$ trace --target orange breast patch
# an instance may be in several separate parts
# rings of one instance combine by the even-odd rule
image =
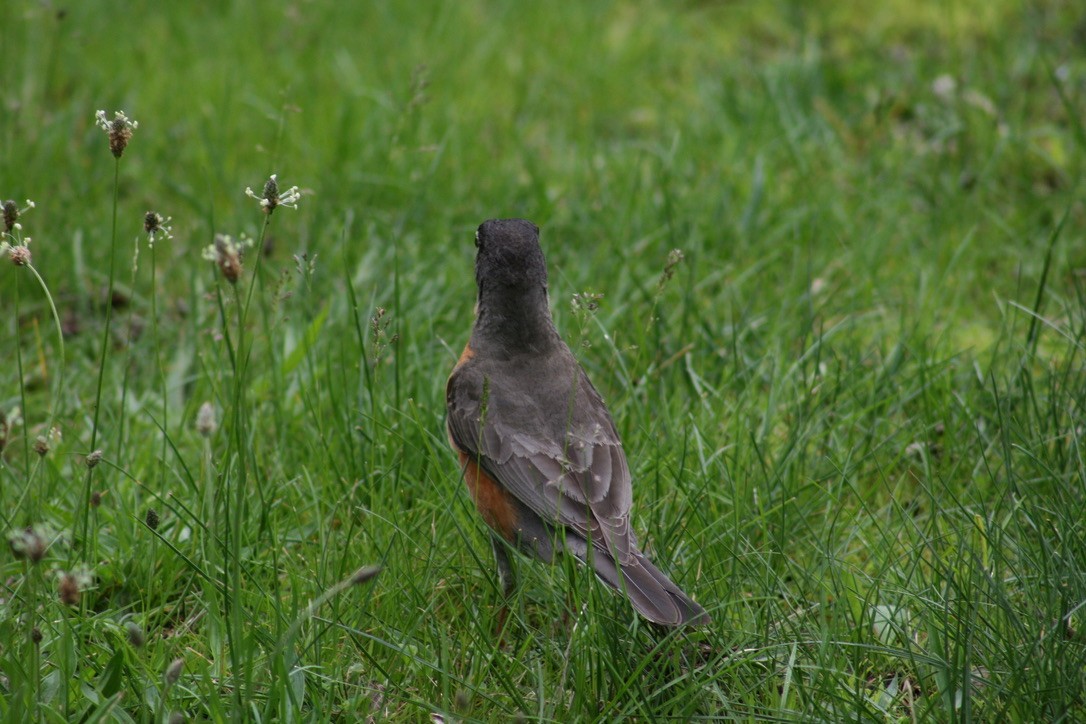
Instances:
[[[463,350],[461,355],[458,360],[454,369],[458,368],[474,357],[475,353],[471,347],[469,342]]]
[[[508,541],[515,542],[515,534],[517,519],[517,512],[508,492],[479,467],[469,454],[458,451],[459,457],[469,491],[484,521],[492,529]]]

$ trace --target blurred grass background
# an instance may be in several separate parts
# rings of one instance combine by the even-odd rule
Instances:
[[[1086,587],[1082,452],[1084,211],[1079,184],[1086,155],[1086,13],[1073,2],[968,2],[398,3],[50,3],[9,0],[0,27],[0,198],[38,203],[20,222],[64,329],[63,363],[46,295],[24,268],[0,264],[0,408],[12,422],[0,464],[0,521],[9,537],[32,525],[53,542],[41,563],[3,557],[0,680],[6,717],[160,720],[174,710],[194,719],[541,719],[688,718],[1073,720],[1083,716]],[[495,216],[526,216],[542,226],[556,320],[611,406],[635,471],[635,527],[659,564],[714,614],[708,631],[653,632],[581,570],[524,564],[506,649],[492,635],[498,598],[486,539],[444,440],[444,381],[471,326],[473,228]],[[273,174],[304,191],[299,209],[276,211],[235,295],[200,254],[218,232],[261,237],[265,217],[243,191]],[[117,166],[94,119],[95,110],[123,110],[141,124]],[[107,302],[112,312],[100,415],[101,467],[86,471]],[[382,575],[308,613],[307,606],[362,564],[383,564]],[[172,217],[174,239],[154,246],[155,278],[141,225],[148,208]],[[57,599],[61,570],[91,575],[75,607]],[[193,426],[203,402],[217,410],[220,429],[205,441]],[[580,291],[604,294],[594,315],[574,314],[569,299]],[[253,303],[238,330],[238,302],[255,279]],[[52,448],[40,461],[30,448],[40,434]],[[119,232],[111,253],[115,169]],[[162,676],[177,658],[185,668],[171,685]],[[684,259],[664,274],[674,248]]]

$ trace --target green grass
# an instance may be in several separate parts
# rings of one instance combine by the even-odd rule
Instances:
[[[1071,3],[1006,1],[677,3],[222,3],[53,5],[13,0],[0,23],[0,198],[35,201],[15,239],[32,236],[33,268],[0,263],[0,404],[9,426],[0,462],[0,528],[25,552],[30,525],[51,543],[39,562],[0,554],[0,711],[6,720],[163,721],[174,711],[197,720],[523,719],[1077,720],[1086,718],[1086,409],[1086,216],[1080,183],[1086,163],[1084,19]],[[714,615],[706,630],[657,632],[582,569],[522,562],[505,649],[492,636],[500,598],[484,526],[472,508],[444,433],[444,381],[468,335],[474,297],[472,232],[484,218],[518,215],[541,225],[557,322],[612,408],[635,474],[635,529],[657,563]],[[200,254],[218,232],[263,240],[234,287]],[[274,174],[305,192],[299,207],[265,215],[242,191]],[[123,110],[140,124],[119,162],[93,120],[96,109]],[[172,217],[174,238],[148,249],[141,224],[148,208]],[[579,292],[604,294],[595,314],[575,314],[569,302]],[[214,406],[218,428],[205,439],[195,427],[203,403]],[[336,587],[368,564],[384,567],[373,581]],[[92,471],[83,460],[96,447],[103,459]],[[673,248],[685,258],[663,275]],[[76,584],[74,606],[59,596]]]

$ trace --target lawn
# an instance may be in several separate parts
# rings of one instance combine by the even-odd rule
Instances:
[[[1086,15],[1071,2],[998,0],[854,2],[440,2],[133,3],[8,1],[0,25],[0,199],[9,201],[0,271],[0,523],[8,545],[0,553],[0,714],[9,721],[691,720],[1070,721],[1086,719],[1086,245]],[[446,439],[444,384],[469,334],[474,300],[473,231],[485,218],[528,217],[541,227],[555,321],[611,408],[634,474],[634,530],[654,561],[712,614],[707,628],[656,629],[581,567],[521,561],[505,636],[494,635],[502,600],[487,536]],[[259,198],[273,173],[286,205],[263,209]]]

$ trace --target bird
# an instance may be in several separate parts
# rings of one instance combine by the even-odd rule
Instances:
[[[492,219],[482,223],[475,234],[477,302],[471,335],[446,384],[447,432],[471,498],[488,527],[502,593],[507,601],[516,585],[509,548],[549,564],[565,553],[591,568],[600,580],[623,594],[646,620],[666,627],[709,624],[709,614],[654,565],[639,548],[631,526],[632,480],[625,452],[608,407],[557,330],[550,312],[546,264],[536,224],[524,219]],[[501,609],[499,627],[507,609]]]

